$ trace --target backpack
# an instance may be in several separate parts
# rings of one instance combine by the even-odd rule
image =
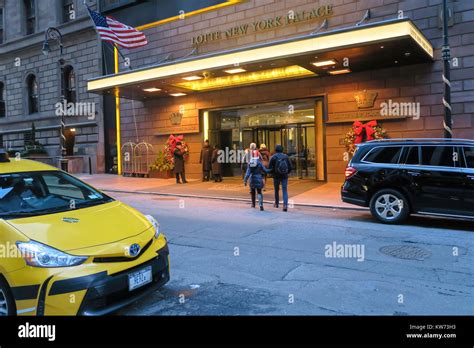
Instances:
[[[252,168],[253,168],[257,167],[259,158],[257,157],[252,157],[249,162],[249,166]]]
[[[249,166],[252,168],[257,167],[259,158],[259,152],[255,150],[251,152],[251,156],[252,156],[249,162]]]
[[[284,176],[288,174],[289,173],[289,169],[287,159],[288,158],[282,157],[279,158],[278,157],[276,162],[275,169],[275,173],[279,175]]]

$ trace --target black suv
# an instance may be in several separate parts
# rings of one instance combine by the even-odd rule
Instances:
[[[452,139],[394,139],[372,141],[359,145],[345,172],[345,181],[342,187],[341,195],[344,202],[369,207],[373,216],[383,223],[399,223],[406,219],[410,213],[474,219],[474,140]]]

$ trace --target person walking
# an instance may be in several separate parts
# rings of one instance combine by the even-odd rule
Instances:
[[[263,174],[269,171],[263,165],[261,160],[257,157],[253,157],[249,162],[246,174],[244,178],[244,183],[245,187],[250,179],[250,191],[252,204],[252,208],[256,208],[256,199],[258,194],[258,199],[260,211],[264,211],[263,202],[263,197],[262,190],[264,186],[263,178]]]
[[[222,169],[222,165],[219,161],[219,158],[220,148],[218,144],[216,144],[212,153],[212,159],[211,157],[212,167],[212,174],[214,177],[215,182],[222,182],[222,173],[223,175]]]
[[[258,157],[261,161],[262,159],[262,157],[257,147],[256,143],[251,143],[249,147],[250,153],[250,158],[253,158]]]
[[[212,159],[212,150],[209,143],[209,140],[205,140],[200,156],[200,164],[202,164],[203,177],[202,181],[209,181],[210,179],[210,174],[212,167],[211,161]]]
[[[176,147],[173,153],[174,157],[174,164],[173,173],[175,174],[176,178],[176,182],[177,184],[181,184],[180,179],[180,175],[183,183],[188,183],[186,179],[185,174],[184,156],[186,152],[183,148],[181,142],[177,142]]]
[[[242,180],[245,176],[247,171],[248,165],[248,164],[250,161],[251,156],[250,155],[250,149],[248,148],[247,147],[244,151],[244,156],[241,163],[241,166]]]
[[[265,144],[261,144],[260,147],[259,151],[261,156],[263,166],[268,169],[269,168],[270,152],[267,148]],[[267,179],[267,173],[265,173],[264,176],[264,183],[266,187]],[[264,190],[265,192],[265,187]]]
[[[281,183],[283,198],[283,211],[287,212],[288,206],[288,176],[292,169],[291,163],[288,156],[283,153],[283,145],[276,145],[275,150],[275,154],[270,158],[269,167],[269,171],[272,173],[274,185],[275,200],[274,207],[279,208],[279,188]]]

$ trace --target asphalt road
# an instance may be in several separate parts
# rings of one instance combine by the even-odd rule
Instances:
[[[412,217],[405,225],[389,226],[376,223],[367,212],[317,208],[292,208],[287,214],[268,205],[263,213],[244,203],[197,199],[185,199],[136,194],[111,194],[116,198],[158,219],[169,241],[171,260],[171,281],[160,291],[120,311],[120,315],[459,315],[474,315],[474,222],[421,217]]]

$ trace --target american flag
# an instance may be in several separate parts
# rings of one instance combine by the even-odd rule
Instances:
[[[89,13],[102,40],[111,42],[125,48],[135,48],[145,46],[148,42],[145,35],[141,32],[132,27],[126,25],[117,21],[111,17],[105,16],[88,8]]]

